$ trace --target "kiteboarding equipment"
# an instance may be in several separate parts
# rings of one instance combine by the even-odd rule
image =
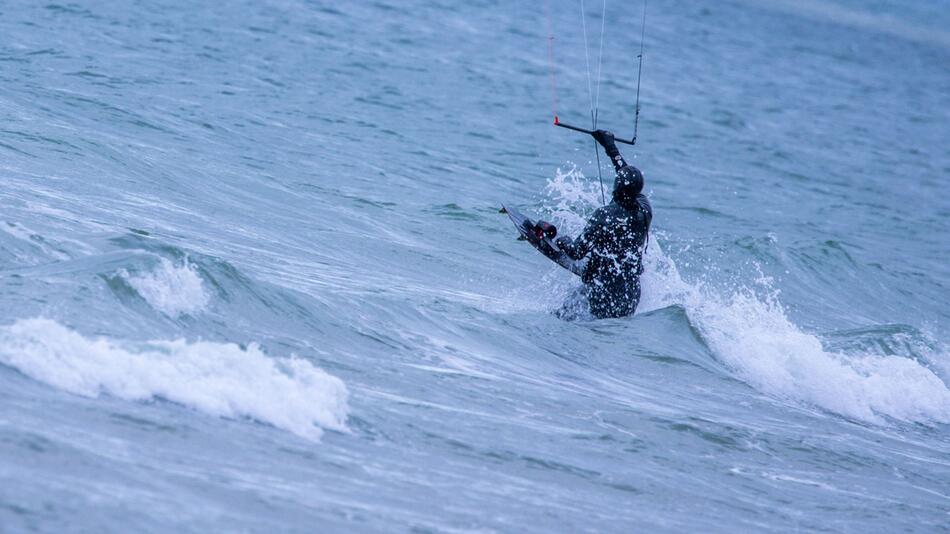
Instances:
[[[599,112],[599,104],[604,45],[604,37],[606,26],[606,0],[602,0],[600,46],[597,70],[596,93],[592,81],[589,44],[586,19],[587,15],[585,0],[580,0],[581,18],[587,70],[588,93],[590,105],[591,128],[587,129],[563,122],[559,119],[557,107],[557,87],[554,62],[553,46],[554,36],[549,1],[547,2],[548,30],[548,54],[551,76],[552,104],[555,126],[593,136],[597,128]],[[637,140],[640,111],[640,93],[644,47],[646,11],[646,0],[644,0],[641,21],[640,51],[638,55],[638,66],[634,128],[633,136],[629,139],[615,138],[616,142],[635,146]],[[599,180],[601,188],[602,203],[606,204],[599,154],[596,141],[594,148]]]
[[[535,222],[519,212],[515,209],[502,205],[501,213],[506,213],[520,234],[522,239],[528,242],[546,257],[562,267],[579,276],[583,276],[586,265],[586,260],[573,260],[554,242],[557,232],[556,226],[543,221]]]
[[[548,222],[544,221],[539,221],[535,223],[534,228],[535,235],[540,239],[546,237],[549,239],[554,239],[557,235],[557,230],[556,226]]]

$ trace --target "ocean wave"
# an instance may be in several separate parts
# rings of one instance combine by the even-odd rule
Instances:
[[[836,351],[825,347],[818,336],[805,332],[790,321],[768,277],[761,274],[746,287],[738,287],[731,290],[715,289],[700,281],[692,282],[683,277],[672,258],[665,254],[658,239],[653,238],[644,259],[645,273],[642,279],[643,294],[638,314],[678,304],[684,307],[689,320],[704,339],[714,356],[749,384],[769,395],[813,406],[851,418],[884,425],[887,418],[918,423],[950,423],[950,389],[942,379],[912,354],[882,354],[875,351]],[[559,170],[547,186],[548,214],[570,231],[578,231],[585,222],[581,214],[590,213],[600,200],[600,189],[575,167],[566,171]]]
[[[251,344],[245,348],[229,343],[198,342],[190,343],[183,340],[124,343],[102,338],[87,338],[50,319],[36,318],[17,321],[11,325],[0,328],[0,361],[39,381],[75,394],[91,397],[106,394],[128,400],[140,401],[161,398],[193,408],[206,414],[229,418],[248,418],[286,430],[307,439],[318,440],[324,429],[346,431],[348,390],[341,380],[297,357],[279,359],[266,356],[257,345]]]
[[[133,289],[155,309],[171,317],[175,317],[185,314],[195,314],[205,309],[212,299],[204,285],[197,268],[185,258],[181,263],[175,263],[162,257],[159,264],[152,270],[139,273],[131,273],[124,269],[118,273]]]
[[[751,292],[740,292],[723,299],[706,295],[688,305],[690,316],[716,355],[748,382],[763,391],[784,398],[802,401],[845,416],[875,423],[885,423],[884,417],[910,422],[929,422],[950,423],[950,389],[932,370],[910,357],[867,353],[851,354],[826,350],[817,336],[802,331],[789,320],[780,304],[774,300],[757,296]]]

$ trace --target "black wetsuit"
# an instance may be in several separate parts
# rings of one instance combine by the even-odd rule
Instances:
[[[582,279],[586,286],[591,314],[598,318],[621,317],[634,313],[640,298],[640,276],[643,271],[642,258],[647,246],[649,229],[652,219],[652,208],[647,198],[638,191],[633,198],[618,193],[619,175],[611,203],[595,211],[582,233],[576,240],[561,238],[558,243],[572,259],[579,259],[589,254],[589,262]],[[614,144],[609,142],[605,148],[618,172],[627,165]]]

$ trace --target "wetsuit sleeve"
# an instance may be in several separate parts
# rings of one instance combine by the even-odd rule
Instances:
[[[614,166],[617,171],[623,167],[627,165],[615,143],[610,143],[603,147],[607,155],[610,159]]]
[[[575,260],[581,259],[588,254],[594,245],[598,231],[603,224],[600,222],[601,216],[599,209],[587,224],[581,234],[574,240],[567,239],[559,240],[558,244],[563,251],[570,257]]]

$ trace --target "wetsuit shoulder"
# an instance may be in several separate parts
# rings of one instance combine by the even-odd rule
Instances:
[[[614,202],[605,206],[596,209],[589,219],[589,223],[601,225],[605,223],[609,220],[612,215],[614,215],[613,210]]]
[[[610,218],[607,213],[606,207],[600,207],[590,217],[582,232],[577,239],[563,238],[558,238],[558,244],[571,258],[576,260],[581,258],[588,254],[592,248],[602,241],[604,232]]]
[[[610,205],[600,207],[591,215],[585,228],[583,238],[593,246],[602,239],[604,231],[609,227],[612,216]]]

